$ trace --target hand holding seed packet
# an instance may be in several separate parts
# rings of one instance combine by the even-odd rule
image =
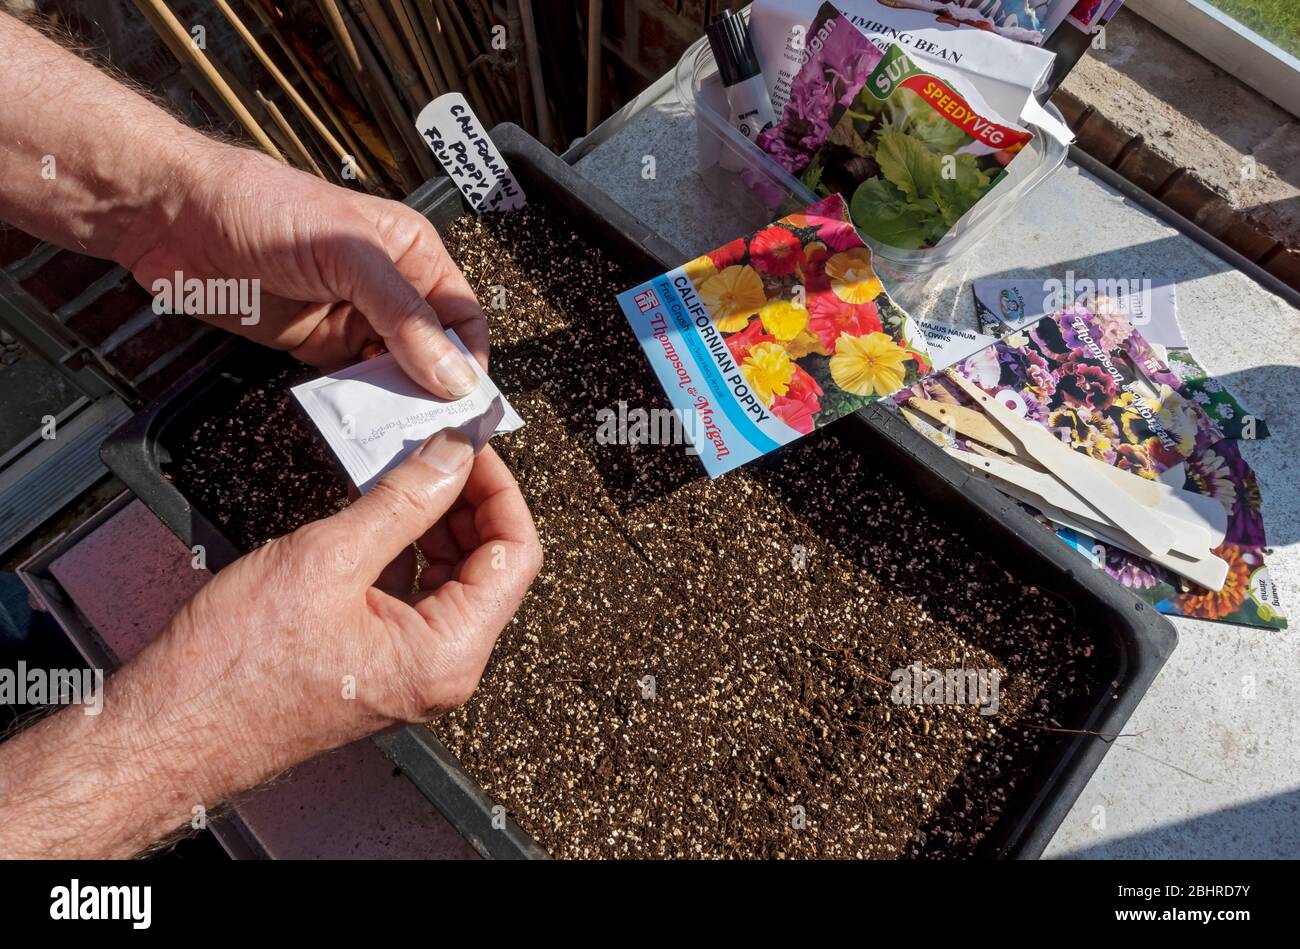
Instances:
[[[872,268],[872,255],[851,223],[843,200],[834,195],[619,295],[620,305],[711,478],[727,472],[922,378],[931,368],[922,335],[908,315],[892,301]]]

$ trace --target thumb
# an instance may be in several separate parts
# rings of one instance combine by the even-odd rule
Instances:
[[[365,495],[331,518],[348,544],[353,545],[358,552],[357,566],[367,582],[373,583],[383,569],[420,538],[445,514],[459,497],[470,472],[475,452],[470,438],[459,429],[449,428],[433,435],[411,455],[382,477]]]
[[[435,311],[400,271],[382,247],[366,245],[348,252],[346,297],[361,311],[409,376],[437,397],[457,399],[471,393],[479,380],[467,359],[448,337]]]

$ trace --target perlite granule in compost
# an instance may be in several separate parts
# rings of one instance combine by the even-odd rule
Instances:
[[[486,307],[491,326],[493,375],[528,425],[493,442],[518,478],[546,549],[542,572],[499,641],[480,687],[466,706],[429,725],[486,791],[554,856],[837,857],[959,856],[974,853],[1028,774],[1097,690],[1093,638],[1061,597],[1020,582],[971,538],[944,525],[827,429],[786,450],[771,463],[708,481],[681,445],[598,445],[599,412],[619,406],[662,407],[664,398],[614,303],[615,293],[637,281],[537,200],[514,214],[461,219],[442,236]],[[207,422],[223,449],[187,457],[181,470],[204,471],[207,494],[237,508],[242,537],[270,537],[329,511],[345,497],[341,484],[286,514],[273,488],[299,476],[310,491],[333,460],[302,431],[257,442],[250,411],[280,427],[298,408],[259,389],[234,420]],[[975,705],[895,705],[891,675],[916,664],[922,670],[996,671],[1000,685],[998,715],[983,715]],[[270,489],[245,482],[215,492],[212,478],[255,463]]]

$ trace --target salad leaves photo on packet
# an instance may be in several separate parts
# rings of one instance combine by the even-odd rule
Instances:
[[[1030,131],[990,118],[987,108],[943,78],[919,67],[899,46],[889,44],[883,52],[845,16],[827,3],[808,32],[819,44],[792,84],[790,100],[779,124],[758,140],[761,147],[817,195],[841,194],[848,201],[853,222],[869,238],[889,247],[910,250],[935,247],[1005,175],[1007,166],[1034,137]]]

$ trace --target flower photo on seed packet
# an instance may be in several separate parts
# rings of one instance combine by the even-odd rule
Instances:
[[[1213,552],[1229,564],[1228,580],[1219,592],[1203,589],[1142,558],[1101,545],[1106,550],[1099,566],[1161,612],[1280,629],[1287,625],[1264,561],[1266,542],[1259,485],[1236,444],[1222,430],[1113,302],[1099,297],[1086,306],[1076,303],[1041,319],[966,358],[953,367],[984,390],[1052,432],[1076,450],[1146,479],[1169,481],[1171,476],[1186,490],[1214,499],[1223,507],[1227,522],[1223,540]],[[957,404],[970,402],[955,386],[936,374],[893,397],[913,426],[929,436],[967,449],[964,438],[940,432],[906,406],[912,396]],[[1089,557],[1100,547],[1092,538],[1075,539],[1067,530],[1062,538]]]
[[[835,195],[687,263],[683,267],[752,391],[776,417],[803,435],[912,383],[930,371],[930,361],[914,323],[891,299],[873,270],[871,254],[851,224],[843,199]]]

